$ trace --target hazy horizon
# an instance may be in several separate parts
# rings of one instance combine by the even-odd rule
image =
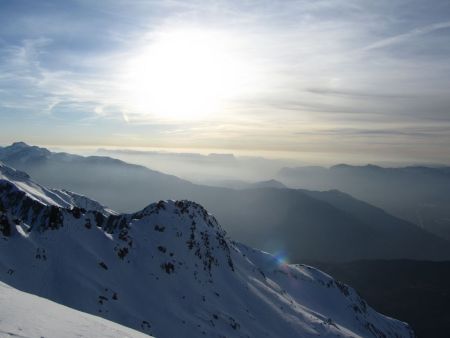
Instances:
[[[171,149],[132,147],[125,148],[115,147],[56,147],[43,145],[29,144],[31,146],[37,146],[45,148],[55,153],[66,153],[84,156],[103,156],[121,160],[127,163],[141,165],[153,170],[176,176],[194,183],[235,188],[245,187],[249,184],[264,182],[274,180],[292,184],[282,171],[288,168],[299,168],[312,169],[309,173],[311,181],[316,172],[321,168],[330,168],[337,165],[364,166],[375,165],[385,168],[399,168],[419,166],[425,166],[435,168],[447,165],[440,163],[433,163],[372,161],[365,162],[358,160],[352,161],[348,159],[337,162],[331,162],[329,158],[297,159],[282,157],[277,153],[278,157],[270,157],[271,154],[263,154],[245,153],[221,152],[216,149],[208,151],[208,149],[192,149],[188,151],[184,149]],[[314,185],[309,187],[308,183],[304,182],[299,187],[308,187],[314,190]],[[2,145],[8,149],[11,144],[0,145],[0,151]],[[327,188],[323,187],[320,189],[331,189],[332,185]],[[13,151],[20,151],[20,146]]]
[[[420,1],[267,1],[263,3],[232,1],[214,1],[206,3],[198,1],[104,1],[97,3],[82,0],[62,1],[3,1],[0,5],[0,143],[5,144],[18,140],[51,147],[90,147],[174,149],[198,152],[222,152],[289,159],[319,164],[348,163],[450,163],[450,104],[448,93],[450,86],[450,2],[438,0],[424,3]]]
[[[23,142],[31,146],[36,146],[48,149],[53,152],[62,152],[84,156],[93,156],[109,152],[111,157],[120,159],[120,153],[126,153],[142,155],[166,155],[170,156],[183,155],[197,155],[206,157],[216,155],[229,155],[238,158],[255,159],[259,159],[283,163],[287,166],[313,166],[330,167],[341,164],[353,165],[355,166],[374,165],[385,167],[430,166],[446,166],[450,165],[450,159],[439,162],[429,161],[421,161],[394,159],[390,160],[383,158],[383,156],[378,157],[362,158],[356,155],[352,155],[338,159],[334,158],[331,153],[318,154],[272,151],[262,151],[204,148],[175,148],[153,147],[133,147],[102,145],[88,145],[83,146],[43,144],[29,142],[22,139],[12,139],[8,142],[0,142],[0,147],[6,147],[18,142]]]

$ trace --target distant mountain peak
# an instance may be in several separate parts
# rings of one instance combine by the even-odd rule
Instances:
[[[31,147],[31,146],[24,142],[20,141],[12,143],[10,147],[20,148],[24,148]]]
[[[1,149],[0,156],[0,160],[9,164],[10,163],[33,161],[38,161],[48,157],[51,153],[48,149],[36,146],[29,145],[24,142],[15,142],[10,145],[2,148]]]
[[[354,165],[348,164],[342,163],[344,164],[338,164],[331,167],[329,168],[332,169],[373,169],[371,170],[383,169],[382,167],[369,163],[365,165]]]
[[[281,188],[279,189],[287,188],[284,184],[279,181],[274,179],[269,179],[271,180],[262,181],[254,183],[249,186],[251,188]]]

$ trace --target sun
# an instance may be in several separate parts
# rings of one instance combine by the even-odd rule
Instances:
[[[224,33],[194,29],[179,29],[160,32],[153,38],[152,42],[127,62],[123,87],[131,110],[140,114],[172,120],[192,120],[203,118],[217,113],[223,106],[224,102],[238,94],[241,86],[245,67],[243,60],[235,49],[232,38]]]

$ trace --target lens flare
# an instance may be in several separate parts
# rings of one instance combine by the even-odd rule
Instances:
[[[285,268],[288,264],[287,256],[284,252],[280,251],[279,251],[274,254],[274,255],[277,265],[281,268]]]

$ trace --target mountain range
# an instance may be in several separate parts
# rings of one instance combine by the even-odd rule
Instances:
[[[39,183],[53,188],[81,192],[120,212],[129,212],[143,208],[152,201],[163,199],[194,200],[213,212],[230,235],[237,240],[253,247],[287,256],[290,261],[297,262],[304,260],[329,261],[348,261],[358,259],[413,259],[444,260],[450,258],[450,243],[414,224],[391,215],[376,207],[336,190],[321,192],[308,190],[261,186],[238,189],[207,186],[192,183],[182,179],[143,167],[107,157],[92,156],[86,157],[64,153],[55,153],[43,148],[32,146],[19,142],[0,149],[0,160],[13,167],[27,172]]]
[[[32,181],[28,175],[0,163],[0,280],[17,289],[158,337],[360,337],[415,337],[408,325],[375,312],[353,289],[317,269],[304,265],[289,265],[271,255],[231,240],[214,217],[199,204],[188,201],[159,201],[133,213],[119,214],[86,197],[66,191],[48,189]],[[0,297],[16,304],[12,309],[20,309],[24,295],[0,285]],[[37,311],[54,311],[53,306],[34,299],[25,301]],[[0,330],[17,326],[17,318],[13,316],[10,322],[0,321]],[[94,325],[90,317],[88,325]]]
[[[381,208],[398,217],[418,225],[422,228],[450,241],[450,167],[444,166],[436,166],[432,167],[418,166],[387,168],[374,165],[356,166],[341,164],[329,168],[317,167],[300,167],[284,168],[279,171],[277,179],[290,187],[318,190],[338,189],[366,202]]]

